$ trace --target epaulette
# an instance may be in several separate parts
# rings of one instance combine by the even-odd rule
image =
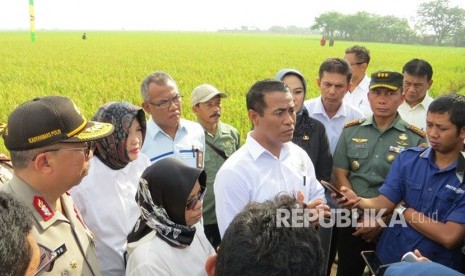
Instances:
[[[352,126],[361,124],[365,119],[364,118],[362,119],[357,119],[350,121],[345,124],[344,128],[350,127]]]
[[[425,131],[424,131],[419,128],[415,126],[410,124],[408,127],[408,129],[415,133],[423,138],[427,136],[426,135]]]

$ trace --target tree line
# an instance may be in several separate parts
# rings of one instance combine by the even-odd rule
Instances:
[[[437,0],[420,4],[418,9],[414,28],[411,28],[407,20],[391,16],[380,16],[364,12],[358,12],[352,15],[345,15],[338,12],[330,12],[324,13],[315,18],[315,22],[311,27],[312,30],[318,30],[326,37],[341,40],[348,40],[391,43],[416,43],[432,45],[465,46],[465,10],[458,7],[449,7],[449,0]]]

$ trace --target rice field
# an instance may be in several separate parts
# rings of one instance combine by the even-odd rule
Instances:
[[[371,52],[371,61],[368,69],[369,73],[380,69],[401,70],[404,63],[412,58],[426,59],[432,64],[434,72],[434,82],[430,92],[433,97],[451,91],[465,92],[465,48],[457,48],[350,42],[336,41],[334,47],[320,47],[319,36],[214,33],[136,32],[87,32],[87,40],[81,40],[82,32],[37,31],[37,41],[31,44],[28,32],[0,32],[0,91],[1,105],[0,122],[6,122],[9,114],[18,104],[35,97],[49,95],[64,95],[72,98],[89,119],[100,105],[108,101],[125,100],[138,105],[142,102],[139,90],[142,79],[152,71],[161,70],[168,72],[174,77],[183,95],[183,117],[195,120],[190,107],[189,96],[194,87],[203,83],[210,83],[230,96],[223,101],[223,121],[239,128],[243,139],[250,127],[245,106],[245,94],[255,81],[273,77],[280,68],[294,68],[300,70],[307,78],[309,90],[307,98],[319,96],[316,81],[319,66],[324,59],[331,57],[342,57],[346,48],[356,44],[365,45]],[[0,148],[4,152],[3,142]]]

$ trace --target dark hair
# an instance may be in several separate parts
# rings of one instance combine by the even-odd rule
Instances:
[[[349,64],[346,60],[339,58],[329,58],[324,61],[320,66],[319,71],[319,76],[320,80],[323,76],[324,71],[325,72],[330,73],[336,73],[340,74],[345,75],[348,83],[350,83],[352,75],[352,71]]]
[[[265,102],[264,97],[266,93],[277,92],[289,93],[290,91],[289,89],[283,82],[271,79],[267,79],[260,81],[258,81],[251,87],[246,96],[246,101],[247,109],[249,110],[251,109],[255,111],[261,116],[262,116],[265,108],[267,107]]]
[[[305,227],[291,227],[277,226],[277,209],[292,210],[297,202],[294,198],[286,194],[280,194],[273,199],[262,203],[251,202],[233,219],[226,231],[219,247],[215,270],[215,275],[219,276],[230,275],[264,275],[268,276],[277,275],[324,275],[325,271],[323,253],[317,232],[313,226]],[[285,218],[291,224],[292,218]]]
[[[32,228],[32,218],[30,213],[26,206],[11,195],[4,192],[0,192],[0,259],[2,264],[0,267],[0,275],[4,275],[23,276],[28,268],[32,257],[32,248],[27,239],[27,237]]]
[[[442,114],[447,113],[450,115],[450,119],[451,123],[457,127],[457,135],[465,125],[465,96],[454,93],[449,93],[441,96],[436,99],[429,105],[428,109],[428,113],[435,113]]]
[[[345,54],[355,54],[356,58],[361,62],[365,62],[365,63],[369,64],[371,58],[370,57],[370,51],[366,48],[363,46],[355,45],[345,50]]]
[[[403,66],[402,73],[407,73],[410,75],[420,77],[426,77],[429,82],[432,78],[433,74],[433,70],[431,66],[426,60],[418,59],[417,60],[416,58],[409,61]]]

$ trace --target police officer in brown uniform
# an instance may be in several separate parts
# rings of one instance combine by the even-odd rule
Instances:
[[[112,133],[114,127],[110,124],[87,121],[83,116],[76,105],[68,98],[60,96],[48,96],[28,101],[19,106],[10,114],[7,126],[3,134],[6,148],[9,150],[14,170],[14,176],[8,184],[2,185],[0,189],[12,194],[25,203],[32,214],[34,223],[32,231],[33,235],[41,249],[41,262],[39,268],[47,263],[42,271],[50,275],[101,275],[97,261],[91,232],[85,225],[70,196],[67,192],[70,188],[80,183],[81,179],[87,174],[89,167],[89,159],[92,155],[90,142],[106,136]]]
[[[403,75],[397,72],[387,71],[378,71],[371,75],[368,97],[373,115],[365,119],[357,120],[347,123],[336,148],[334,158],[334,167],[333,171],[336,183],[340,186],[345,186],[351,189],[359,196],[367,198],[375,197],[379,194],[378,189],[383,183],[392,163],[400,152],[409,147],[426,146],[425,133],[416,127],[405,122],[400,116],[397,111],[398,106],[402,103],[403,99],[402,89]],[[337,275],[348,275],[353,276],[362,275],[365,264],[359,253],[363,250],[373,250],[381,229],[379,224],[375,227],[343,228],[339,229],[338,252],[339,261]]]

